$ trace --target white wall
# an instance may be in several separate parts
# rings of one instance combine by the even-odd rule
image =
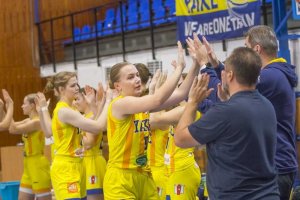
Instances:
[[[77,62],[79,83],[82,87],[87,84],[96,87],[99,80],[105,84],[105,68],[108,68],[119,62],[123,61],[122,55],[115,55],[113,56],[105,57],[101,58],[101,67],[98,67],[95,59],[86,60]],[[170,64],[172,60],[177,58],[177,48],[175,45],[174,47],[162,48],[156,50],[156,59],[162,62],[163,66],[163,70],[166,70],[171,73],[172,67]],[[216,42],[212,43],[212,45],[219,59],[222,61],[231,53],[233,49],[240,46],[244,46],[244,38],[238,38],[230,40],[226,40],[226,44],[227,52],[223,51],[222,42]],[[297,66],[296,70],[299,77],[300,77],[300,39],[296,40],[291,40],[289,44],[291,56],[291,63]],[[152,54],[150,50],[141,51],[132,53],[128,53],[126,56],[127,61],[134,63],[146,63],[152,60]],[[74,71],[73,63],[66,63],[62,64],[57,64],[57,72],[64,71]],[[54,74],[52,66],[41,66],[41,77],[50,76]],[[191,65],[191,59],[188,55],[186,58],[187,67],[186,72]],[[300,83],[299,85],[296,91],[300,91]],[[295,32],[296,33],[300,33],[299,31]]]

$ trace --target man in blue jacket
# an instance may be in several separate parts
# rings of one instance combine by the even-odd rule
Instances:
[[[247,32],[245,40],[245,45],[257,52],[262,61],[262,66],[256,89],[272,103],[275,109],[277,120],[277,141],[275,161],[278,172],[278,183],[281,200],[288,200],[296,174],[297,168],[298,167],[297,163],[295,143],[295,118],[296,114],[295,95],[294,89],[297,85],[298,79],[295,70],[295,66],[289,64],[282,58],[277,58],[277,52],[278,46],[276,36],[273,30],[267,26],[255,26]]]

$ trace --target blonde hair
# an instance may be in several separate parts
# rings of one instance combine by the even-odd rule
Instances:
[[[71,72],[63,71],[65,72],[60,72],[53,76],[47,79],[47,83],[45,87],[44,92],[46,93],[50,91],[54,90],[58,91],[58,88],[61,87],[65,87],[67,83],[71,78],[76,77],[77,77],[77,74],[75,72]]]
[[[36,93],[32,93],[27,95],[26,94],[25,98],[30,104],[33,103],[31,104],[35,104],[35,101],[34,100],[36,96]]]
[[[124,67],[128,65],[131,65],[131,63],[127,62],[120,62],[122,63],[118,63],[113,66],[110,71],[110,78],[109,85],[111,89],[115,89],[114,84],[114,83],[118,81],[120,77],[119,76],[120,70]]]

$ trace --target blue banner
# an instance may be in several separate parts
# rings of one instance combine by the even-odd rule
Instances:
[[[176,0],[177,28],[177,36],[180,41],[184,41],[188,37],[192,37],[193,32],[195,32],[199,35],[204,35],[209,41],[240,37],[251,27],[260,24],[260,8],[261,4],[259,0],[190,0]]]

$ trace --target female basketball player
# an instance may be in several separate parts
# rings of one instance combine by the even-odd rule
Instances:
[[[147,161],[146,150],[150,130],[149,123],[149,111],[158,111],[177,103],[181,101],[186,97],[194,77],[199,73],[199,66],[194,66],[190,71],[186,80],[179,89],[172,94],[176,87],[182,71],[185,66],[183,59],[183,50],[180,43],[178,43],[179,57],[178,66],[172,75],[158,91],[152,95],[147,95],[140,97],[142,93],[141,82],[138,71],[134,65],[126,62],[117,64],[112,67],[110,74],[111,87],[120,92],[120,96],[114,99],[109,106],[108,115],[108,126],[109,158],[107,170],[104,180],[104,196],[106,200],[115,199],[158,199],[156,187],[153,181]]]
[[[23,114],[28,116],[28,118],[18,122],[11,121],[9,132],[12,134],[22,134],[22,139],[24,143],[24,167],[23,174],[21,180],[19,192],[19,199],[30,200],[38,199],[39,200],[51,200],[52,197],[51,194],[50,165],[49,162],[44,155],[45,137],[41,130],[39,117],[37,112],[36,107],[34,100],[37,94],[30,94],[24,97],[22,108],[23,110]]]
[[[104,176],[106,169],[106,161],[102,154],[102,145],[101,147],[103,137],[103,133],[101,132],[97,135],[82,131],[83,136],[82,141],[85,150],[84,155],[83,161],[86,169],[86,180],[87,200],[98,200],[103,199],[103,182]],[[94,114],[90,105],[86,100],[84,96],[86,94],[84,90],[81,91],[77,96],[75,101],[75,105],[78,111],[84,114],[85,117],[89,118],[93,117]]]
[[[96,114],[95,120],[86,118],[72,108],[72,103],[79,91],[78,83],[76,74],[73,72],[60,72],[48,80],[46,87],[46,91],[53,90],[56,95],[58,96],[59,100],[53,113],[51,129],[54,139],[55,153],[51,169],[51,178],[56,198],[59,199],[79,199],[86,198],[86,184],[85,171],[82,163],[82,159],[76,155],[76,150],[80,147],[81,135],[79,129],[92,133],[97,134],[102,131],[106,130],[106,115],[104,114],[99,117]],[[40,114],[47,124],[47,122],[50,117],[47,108],[45,98],[38,98],[39,104],[41,107],[41,112]]]

